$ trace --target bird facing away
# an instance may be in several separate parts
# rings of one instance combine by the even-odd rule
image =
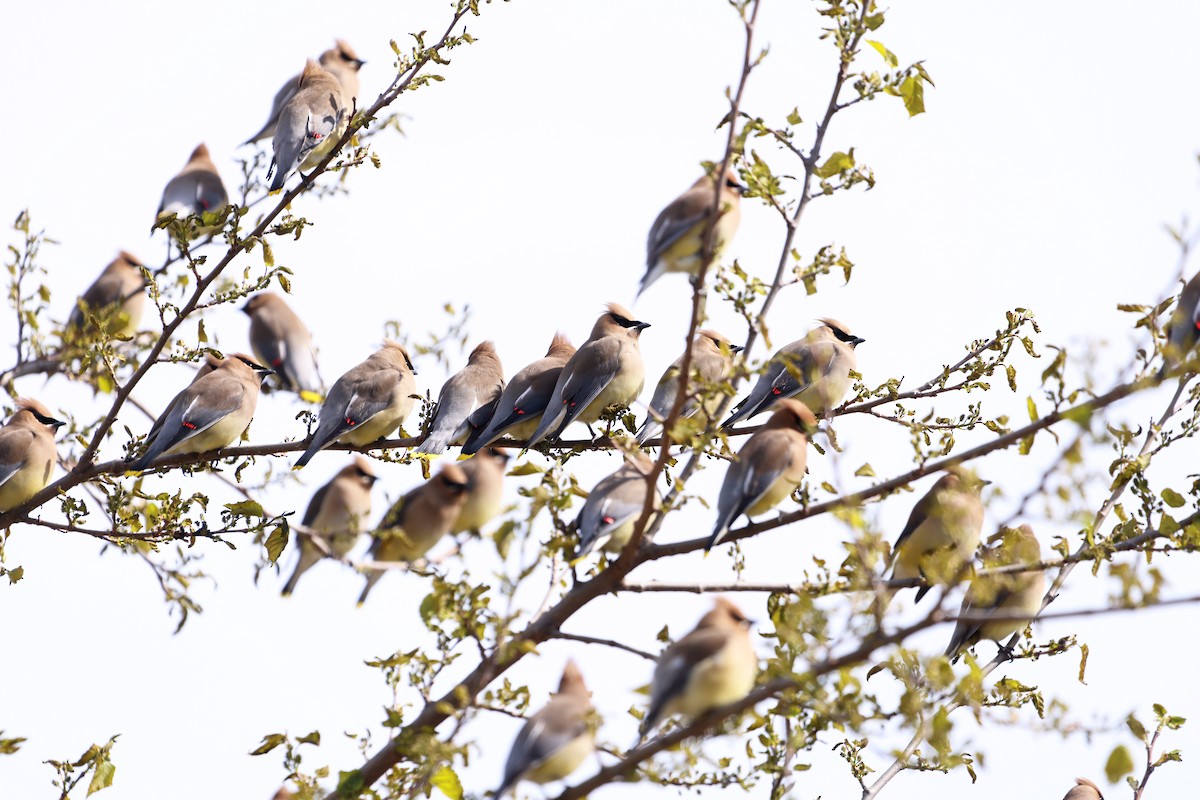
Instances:
[[[26,398],[17,400],[17,409],[0,431],[0,512],[6,512],[26,502],[47,486],[56,461],[55,431],[65,423],[52,417],[46,407],[36,400]]]
[[[505,387],[502,365],[491,341],[484,341],[475,347],[470,355],[466,366],[448,379],[439,392],[436,408],[426,438],[416,450],[421,453],[439,454],[453,443],[463,443],[470,434],[482,428],[491,417]]]
[[[666,272],[678,272],[697,276],[702,266],[706,223],[718,202],[713,192],[719,192],[719,216],[713,229],[713,259],[717,258],[735,234],[740,221],[740,198],[747,188],[740,183],[734,170],[730,168],[724,173],[718,189],[713,178],[706,174],[697,180],[689,189],[666,206],[655,220],[648,235],[646,270],[638,291],[638,296]]]
[[[611,303],[595,323],[589,338],[568,361],[560,374],[540,423],[527,443],[530,448],[549,435],[556,437],[573,421],[595,423],[609,406],[627,406],[635,400],[644,386],[644,365],[639,346],[640,333],[650,325],[636,320],[628,310],[616,303]]]
[[[335,46],[320,55],[318,63],[334,76],[342,86],[343,95],[348,103],[354,103],[359,93],[359,71],[366,62],[360,59],[348,43],[340,39],[335,41]],[[280,114],[287,101],[294,95],[300,82],[301,74],[293,75],[279,90],[274,97],[269,118],[261,129],[242,144],[249,144],[268,138],[273,137]]]
[[[503,449],[487,447],[471,458],[458,464],[468,480],[466,499],[450,530],[454,534],[470,531],[479,534],[484,526],[499,514],[503,508],[503,480],[509,456]]]
[[[915,505],[905,526],[893,547],[891,557],[893,580],[923,578],[928,584],[917,588],[916,601],[920,601],[934,585],[946,585],[962,579],[965,570],[972,560],[980,540],[984,511],[979,491],[989,482],[980,480],[973,471],[958,464],[951,467]],[[887,590],[882,601],[882,609],[886,607],[897,590]]]
[[[77,300],[66,325],[70,337],[92,332],[96,330],[88,318],[93,316],[102,327],[105,335],[110,337],[125,338],[133,335],[141,318],[146,298],[145,283],[140,260],[125,251],[121,251],[113,261],[107,265],[100,275]]]
[[[654,469],[654,462],[637,449],[626,454],[626,463],[613,473],[602,479],[591,491],[574,523],[579,539],[575,559],[582,558],[598,547],[609,553],[619,553],[629,541],[643,511],[650,488],[647,479]],[[661,499],[657,491],[652,491],[651,503],[654,513],[661,509]]]
[[[146,439],[143,455],[128,465],[128,470],[143,471],[161,454],[201,453],[227,446],[237,440],[248,426],[255,412],[261,381],[271,371],[242,354],[233,354],[223,360],[215,370],[199,376],[175,397],[155,422]]]
[[[298,539],[299,554],[296,568],[282,590],[282,596],[291,596],[301,576],[325,556],[322,551],[311,539],[319,536],[330,554],[338,558],[344,558],[354,546],[360,532],[366,528],[371,509],[371,490],[377,478],[369,460],[359,454],[313,495],[301,523],[313,536],[302,533]]]
[[[520,440],[525,439],[536,430],[564,367],[576,350],[562,333],[556,333],[544,357],[533,362],[519,371],[507,385],[501,394],[491,418],[482,429],[468,438],[462,449],[463,455],[470,455],[504,435]]]
[[[268,188],[273,192],[281,189],[293,169],[312,169],[330,152],[345,128],[347,107],[342,87],[337,78],[310,58],[302,71],[296,92],[284,105],[279,116],[272,142],[274,153],[267,178],[274,172],[274,178]]]
[[[318,370],[315,350],[309,330],[282,298],[271,292],[263,292],[249,299],[242,309],[250,318],[249,340],[255,357],[274,370],[285,388],[298,394],[306,393],[320,396],[324,389]]]
[[[398,428],[413,409],[416,390],[415,371],[406,349],[398,342],[386,341],[381,349],[340,377],[330,390],[320,409],[318,425],[305,452],[295,464],[296,468],[303,467],[318,452],[336,440],[356,445],[367,445],[390,434]]]
[[[753,687],[757,673],[757,658],[748,632],[753,623],[729,600],[718,596],[712,610],[703,616],[693,631],[667,647],[659,657],[652,680],[650,706],[640,726],[640,741],[665,717],[679,713],[695,718],[713,708],[743,699]]]
[[[850,372],[857,369],[855,348],[866,340],[852,334],[848,327],[834,319],[824,318],[821,325],[808,333],[804,338],[788,344],[774,354],[748,396],[739,403],[721,428],[728,429],[741,420],[747,419],[771,408],[779,399],[793,397],[804,403],[818,416],[828,416],[841,401],[851,386]]]
[[[215,165],[205,144],[201,143],[195,148],[183,169],[166,184],[155,221],[174,214],[180,218],[220,209],[228,203],[228,195]],[[212,232],[216,227],[200,227],[196,232],[200,235]]]
[[[717,412],[724,399],[724,394],[712,388],[728,380],[732,367],[732,355],[742,351],[742,346],[732,345],[726,337],[715,331],[704,329],[697,332],[692,349],[691,375],[687,388],[688,396],[680,412],[680,419],[690,418],[703,410],[707,424]],[[679,372],[684,358],[682,354],[662,375],[655,389],[646,419],[637,432],[637,440],[640,445],[662,432],[662,422],[673,408],[679,390]],[[695,397],[700,393],[704,399],[702,405]]]
[[[1192,355],[1200,335],[1200,273],[1196,274],[1185,285],[1168,327],[1168,339],[1164,348],[1163,365],[1159,374],[1160,381],[1169,372],[1188,360]]]
[[[460,467],[451,463],[443,466],[439,472],[424,483],[407,493],[391,507],[380,524],[368,553],[369,559],[386,562],[399,561],[411,562],[425,555],[450,529],[464,505],[468,484],[467,476]],[[363,603],[373,586],[384,574],[384,570],[373,570],[368,573],[366,583],[358,600],[359,606]]]
[[[808,437],[817,429],[817,420],[809,408],[798,400],[787,398],[778,401],[775,409],[767,423],[750,437],[726,472],[718,498],[718,513],[713,532],[706,546],[706,552],[722,541],[734,521],[743,514],[750,517],[765,513],[791,494],[800,484],[805,474]]]
[[[565,666],[557,692],[552,694],[548,703],[527,719],[513,743],[506,763],[503,781],[494,796],[498,799],[523,779],[540,784],[563,780],[576,770],[594,750],[594,738],[589,718],[593,710],[589,693],[576,663],[570,659]]]
[[[1105,800],[1098,786],[1090,780],[1085,778],[1076,778],[1076,784],[1065,796],[1063,800]]]
[[[975,576],[971,581],[959,615],[976,619],[958,619],[945,656],[956,662],[962,650],[984,639],[995,641],[1003,647],[1004,640],[1025,627],[1041,608],[1045,591],[1045,576],[1041,569],[1025,571]],[[1022,564],[1036,565],[1042,560],[1040,543],[1029,525],[1022,525],[1018,529],[1006,531],[998,547],[983,558],[985,569]],[[979,619],[993,616],[1007,619]]]

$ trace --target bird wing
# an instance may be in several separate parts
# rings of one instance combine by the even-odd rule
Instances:
[[[319,514],[325,498],[332,483],[325,483],[312,497],[306,509],[302,522],[305,527],[311,527]]]
[[[505,767],[505,782],[509,783],[537,764],[546,760],[559,750],[587,732],[586,718],[575,715],[547,713],[552,710],[549,704],[527,721],[515,739]]]
[[[195,190],[194,205],[201,211],[213,211],[227,204],[227,193],[219,176],[206,170],[195,174],[196,185]]]
[[[230,414],[241,408],[246,390],[239,380],[215,370],[201,377],[177,395],[164,413],[156,422],[147,438],[147,447],[143,455],[131,465],[131,469],[143,469],[164,452],[206,431]]]
[[[318,450],[348,431],[361,425],[388,408],[392,404],[394,392],[404,376],[399,370],[364,364],[354,368],[336,383],[322,407],[319,424],[312,443],[319,444]]]
[[[588,363],[589,367],[586,371],[578,369],[572,371],[562,383],[561,392],[557,393],[564,409],[564,415],[557,431],[561,431],[594,401],[620,371],[621,342],[613,337],[605,337],[585,344],[578,352],[589,351],[589,357],[585,360],[581,358],[581,363]]]
[[[708,548],[717,544],[729,526],[759,500],[792,464],[792,452],[789,442],[785,436],[770,435],[775,431],[763,431],[748,443],[738,455],[738,460],[731,465],[721,488],[718,500],[718,518]]]
[[[687,192],[665,207],[655,220],[649,232],[647,242],[647,267],[651,268],[656,264],[663,253],[698,224],[702,222],[712,207],[712,193],[698,192]]]
[[[26,462],[26,456],[34,438],[33,432],[26,429],[8,426],[0,429],[0,487],[16,474]]]
[[[669,646],[660,658],[655,670],[652,685],[650,706],[642,723],[643,732],[648,731],[658,720],[669,702],[684,692],[696,665],[720,652],[726,641],[726,634],[719,630],[709,628],[696,630]]]
[[[580,532],[580,539],[577,549],[577,557],[584,556],[609,537],[611,532],[639,516],[644,508],[645,493],[636,491],[635,481],[645,486],[645,478],[625,469],[603,479],[596,487],[581,511],[577,524]]]
[[[917,528],[931,516],[936,503],[936,492],[930,491],[915,504],[904,528],[893,546],[891,561],[895,561],[897,553],[904,542],[910,538]]]

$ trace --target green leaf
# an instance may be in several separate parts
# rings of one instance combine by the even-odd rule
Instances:
[[[898,67],[898,59],[891,51],[880,42],[873,40],[866,40],[868,44],[872,47],[881,55],[888,66],[894,69]]]
[[[802,119],[798,112],[798,108],[794,108],[792,112],[788,114],[787,118],[787,122],[791,125],[798,125],[802,124]]]
[[[272,532],[268,537],[265,543],[268,558],[273,565],[276,562],[286,547],[290,536],[290,527],[285,518]]]
[[[875,477],[876,473],[869,463],[865,463],[853,474],[860,477]]]
[[[24,570],[22,566],[18,566],[10,569],[0,571],[0,574],[4,574],[8,577],[10,584],[14,584],[21,580],[23,577]]]
[[[463,800],[463,787],[456,773],[450,768],[445,765],[436,770],[430,778],[431,784],[452,800]]]
[[[102,759],[96,762],[91,780],[88,787],[87,796],[111,786],[115,772],[115,765],[110,761],[106,759]]]
[[[266,754],[286,741],[286,735],[275,733],[263,737],[263,743],[257,748],[249,753],[253,756]]]
[[[923,82],[921,78],[916,76],[909,76],[901,83],[900,93],[910,117],[920,114],[925,111],[924,100]]]
[[[814,174],[823,179],[829,178],[846,170],[852,169],[855,165],[855,161],[853,153],[853,147],[848,153],[839,151],[830,156],[823,164],[814,170]]]
[[[1126,724],[1135,737],[1144,741],[1146,737],[1147,732],[1143,724],[1132,715],[1131,713],[1126,720]]]
[[[266,515],[261,505],[257,502],[253,500],[246,500],[233,503],[226,504],[223,506],[235,516],[248,517],[265,517]]]
[[[264,265],[269,268],[274,266],[275,262],[272,249],[268,243],[264,240],[261,242],[262,246],[262,252]]]
[[[1163,489],[1161,495],[1165,503],[1172,508],[1179,508],[1185,505],[1187,501],[1184,497],[1170,487]]]
[[[516,477],[543,473],[545,469],[531,462],[526,461],[513,467],[506,475]]]
[[[26,741],[26,737],[16,737],[8,739],[0,738],[0,754],[12,754],[17,752],[20,748],[21,743]],[[3,734],[3,730],[0,730],[0,734]]]
[[[1123,776],[1133,771],[1134,767],[1132,758],[1127,748],[1123,745],[1118,745],[1112,752],[1108,758],[1104,768],[1107,779],[1110,783],[1115,783]]]
[[[321,737],[319,731],[314,731],[297,739],[297,743],[306,743],[320,746]]]
[[[337,790],[340,795],[348,797],[357,797],[362,791],[364,787],[364,779],[360,770],[349,771],[339,771]]]
[[[198,323],[197,336],[198,343],[207,343],[209,340],[205,328],[204,321],[200,320]]]

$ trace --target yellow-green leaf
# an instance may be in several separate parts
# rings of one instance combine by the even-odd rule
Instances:
[[[199,343],[207,343],[208,339],[205,328],[204,321],[200,320],[198,323],[198,327],[197,338]]]
[[[1163,489],[1161,495],[1165,503],[1172,508],[1179,508],[1185,505],[1187,501],[1184,497],[1170,487]]]
[[[265,543],[268,558],[271,563],[275,563],[286,547],[289,539],[289,526],[286,520],[283,520],[281,524],[276,527],[268,537]]]
[[[442,766],[436,770],[430,778],[430,783],[445,795],[452,800],[463,800],[463,787],[456,773],[447,766]]]
[[[1112,752],[1108,758],[1104,768],[1107,779],[1110,783],[1115,783],[1123,776],[1132,772],[1134,768],[1133,760],[1127,748],[1123,745],[1118,745]]]
[[[230,511],[234,516],[251,517],[264,517],[265,513],[261,505],[257,502],[253,500],[246,500],[233,503],[225,504],[224,507]]]
[[[900,93],[910,117],[920,114],[925,111],[924,101],[923,82],[921,78],[916,76],[909,76],[901,83]]]
[[[866,40],[869,45],[873,48],[881,55],[888,66],[894,69],[898,67],[898,59],[891,51],[880,42],[873,40]]]
[[[843,171],[851,169],[855,166],[855,161],[853,153],[853,147],[848,153],[839,151],[831,155],[823,164],[816,168],[814,172],[817,176],[823,179],[831,177]]]
[[[110,761],[106,759],[102,759],[96,762],[91,780],[88,787],[87,796],[89,796],[96,792],[111,786],[115,772],[115,765]]]
[[[263,737],[263,741],[258,748],[250,752],[250,755],[261,755],[266,754],[286,741],[286,735],[275,733]]]

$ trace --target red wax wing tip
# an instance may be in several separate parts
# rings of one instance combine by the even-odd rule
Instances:
[[[521,417],[525,416],[525,412],[518,408],[514,408],[513,411],[517,412],[517,417]]]
[[[606,524],[612,524],[615,520],[615,518],[611,516],[605,516],[602,521]]]
[[[782,392],[781,388],[775,387],[771,389],[774,395],[780,395]]]
[[[1200,320],[1198,320],[1193,324],[1195,324],[1195,328],[1198,330],[1200,330]]]
[[[576,402],[570,400],[569,405],[572,409],[573,408],[577,405]]]
[[[280,366],[284,363],[282,358],[276,358],[271,362],[271,366],[276,367]]]
[[[182,426],[190,430],[195,430],[197,426],[193,423],[189,422],[182,422]]]
[[[353,426],[357,424],[354,420],[348,417],[345,420],[346,424]]]

